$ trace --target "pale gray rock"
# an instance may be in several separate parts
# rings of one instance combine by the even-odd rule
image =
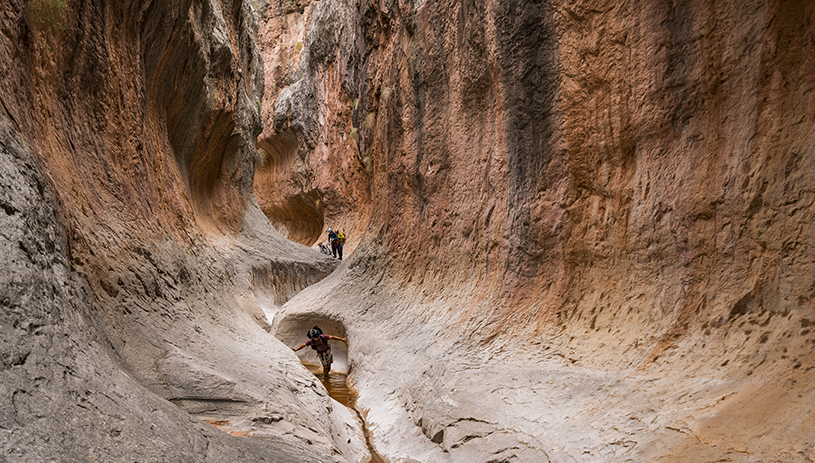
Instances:
[[[258,209],[251,191],[255,136],[260,130],[258,97],[263,87],[261,59],[252,37],[254,22],[245,2],[208,1],[70,3],[51,22],[34,22],[24,2],[2,4],[0,55],[15,66],[3,68],[0,116],[0,460],[18,462],[160,461],[195,462],[267,461],[272,462],[354,462],[366,460],[367,452],[357,415],[332,400],[320,382],[304,368],[292,351],[264,330],[265,310],[272,312],[299,291],[330,273],[337,264],[316,251],[283,240]]]

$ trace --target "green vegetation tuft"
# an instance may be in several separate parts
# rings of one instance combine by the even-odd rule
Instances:
[[[369,112],[365,119],[365,124],[366,128],[371,129],[375,125],[376,121],[376,113],[374,112]]]
[[[267,18],[267,9],[268,5],[264,2],[259,2],[255,0],[251,0],[247,3],[253,8],[260,18],[265,19]]]
[[[28,15],[31,26],[39,30],[63,31],[67,28],[68,12],[68,7],[67,0],[31,0],[28,4]]]

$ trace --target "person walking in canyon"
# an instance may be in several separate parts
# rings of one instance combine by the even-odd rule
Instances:
[[[343,260],[343,246],[347,237],[345,235],[341,230],[337,232],[337,251],[339,260]]]
[[[315,325],[307,334],[310,339],[292,350],[296,352],[307,346],[311,346],[317,353],[323,368],[323,379],[327,380],[333,361],[333,355],[328,340],[337,340],[347,343],[347,338],[342,338],[331,335],[325,335],[319,327]]]
[[[337,237],[337,233],[335,232],[330,228],[328,230],[328,238],[329,244],[331,248],[332,256],[336,258],[337,256],[338,241]]]

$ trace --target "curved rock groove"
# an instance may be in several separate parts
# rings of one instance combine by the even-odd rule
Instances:
[[[349,371],[348,354],[348,346],[341,342],[331,341],[332,350],[334,361],[330,378],[322,378],[323,383],[332,397],[345,406],[353,410],[359,419],[371,459],[368,463],[385,463],[375,448],[363,414],[357,407],[356,400],[357,393],[347,384]],[[306,333],[315,325],[320,327],[324,333],[346,338],[347,334],[343,324],[330,318],[312,313],[299,313],[282,316],[280,320],[275,323],[275,336],[285,344],[293,347],[298,345],[306,339]],[[297,355],[313,374],[322,376],[322,369],[316,356],[310,348]],[[337,377],[343,378],[343,385],[335,384]]]
[[[344,462],[365,459],[365,444],[353,413],[336,405],[286,345],[269,333],[271,319],[299,338],[315,322],[359,339],[349,352],[355,386],[379,451],[389,459],[441,463],[484,461],[815,461],[815,288],[815,3],[810,1],[587,1],[155,0],[0,0],[0,153],[0,455],[12,461]],[[284,237],[310,244],[325,226],[344,228],[358,250],[332,274],[329,259]],[[196,419],[206,419],[229,432],[257,439],[236,439]]]
[[[323,333],[340,337],[347,337],[347,331],[342,323],[331,318],[314,313],[299,313],[295,314],[285,314],[273,322],[273,331],[275,336],[287,346],[296,347],[307,340],[307,333],[315,324],[322,329]],[[334,359],[332,366],[332,371],[340,372],[345,374],[349,373],[348,347],[345,343],[331,340],[331,346]],[[312,349],[305,348],[297,354],[305,362],[320,364]]]
[[[258,143],[259,157],[254,176],[254,193],[259,206],[275,227],[283,236],[295,242],[310,246],[319,240],[324,227],[324,211],[321,203],[322,195],[315,189],[309,186],[310,181],[301,169],[301,161],[297,158],[298,138],[292,130],[285,130],[280,133],[267,138],[259,138]]]

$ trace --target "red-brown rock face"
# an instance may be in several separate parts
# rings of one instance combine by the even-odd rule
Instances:
[[[256,168],[254,187],[259,206],[283,235],[290,239],[310,246],[325,241],[327,228],[343,229],[349,237],[346,247],[351,250],[356,247],[368,224],[371,200],[371,156],[360,151],[359,136],[360,130],[353,122],[360,101],[354,97],[360,69],[352,35],[356,26],[353,12],[340,2],[328,2],[324,5],[304,1],[297,5],[290,2],[260,2],[259,46],[263,47],[266,77],[265,102],[261,112],[265,129],[258,139],[261,161]]]
[[[400,455],[397,422],[422,428],[413,450],[429,461],[486,461],[489,448],[517,446],[520,460],[593,461],[747,458],[813,458],[811,415],[815,373],[813,231],[815,8],[809,2],[576,2],[337,2],[311,3],[300,59],[291,65],[286,89],[266,93],[267,125],[259,147],[286,145],[288,155],[272,153],[275,177],[260,169],[255,178],[256,194],[276,205],[263,211],[309,245],[318,225],[355,223],[366,235],[343,276],[290,302],[291,312],[314,311],[341,319],[372,346],[355,352],[361,403],[388,409],[368,416],[380,425],[380,451]],[[317,218],[301,233],[287,216],[300,208]],[[352,177],[336,175],[337,165],[356,156],[362,162]],[[348,191],[367,191],[371,202],[342,203]],[[517,374],[490,358],[519,362]],[[470,393],[483,391],[480,403],[470,404]],[[325,43],[338,47],[326,54]]]
[[[345,358],[377,449],[390,461],[806,461],[815,459],[812,420],[815,401],[813,214],[815,166],[815,7],[809,2],[543,2],[390,0],[238,1],[0,0],[0,84],[0,453],[13,461],[364,461],[367,453],[355,415],[331,400],[289,349],[315,321],[350,340]],[[345,229],[354,253],[340,265],[311,249],[329,227]],[[255,8],[260,21],[255,48]]]
[[[0,1],[0,101],[0,250],[2,254],[0,281],[0,459],[14,461],[356,461],[367,452],[355,415],[341,407],[335,410],[326,393],[289,350],[264,331],[266,316],[298,291],[329,274],[335,265],[314,251],[282,240],[256,206],[252,190],[256,135],[261,131],[259,107],[263,84],[262,62],[254,40],[256,21],[250,7],[242,1],[221,0],[153,1],[58,0]],[[201,420],[211,420],[230,433],[262,439],[237,439]]]

